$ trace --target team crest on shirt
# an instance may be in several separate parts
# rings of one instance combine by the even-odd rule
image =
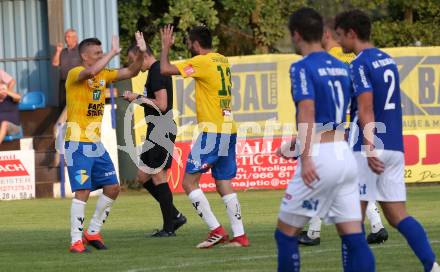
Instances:
[[[100,86],[103,87],[106,85],[106,81],[102,79],[102,80],[99,81]]]

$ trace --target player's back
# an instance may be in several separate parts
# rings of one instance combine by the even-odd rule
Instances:
[[[376,48],[370,48],[362,51],[355,60],[351,63],[351,70],[356,97],[365,92],[373,91],[373,102],[375,121],[377,123],[382,123],[385,127],[386,131],[380,131],[382,125],[377,125],[379,131],[375,134],[383,142],[383,148],[376,142],[375,144],[377,148],[386,150],[403,151],[402,118],[399,77],[397,65],[393,59],[386,53]],[[362,142],[362,133],[360,133],[354,148],[355,151],[360,151]],[[357,112],[357,103],[355,97],[352,109]]]
[[[232,99],[231,92],[231,87],[232,83],[230,66],[227,58],[219,53],[211,52],[204,55],[198,55],[187,61],[176,65],[184,77],[193,77],[195,80],[195,91],[197,119],[199,123],[207,123],[215,126],[204,128],[204,131],[209,132],[236,133],[236,129],[233,120],[231,109],[231,103]]]
[[[333,125],[334,129],[345,121],[345,113],[352,94],[352,89],[348,66],[343,63],[324,51],[318,51],[310,54],[301,60],[291,65],[291,76],[293,79],[292,93],[296,106],[302,100],[309,99],[313,99],[315,103],[315,123],[326,125]],[[343,125],[339,128],[343,129]]]

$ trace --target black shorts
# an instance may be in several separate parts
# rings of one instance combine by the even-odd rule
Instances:
[[[172,158],[173,153],[169,154],[168,150],[173,150],[176,137],[174,134],[168,133],[166,137],[171,140],[172,146],[165,147],[155,144],[152,148],[141,154],[140,158],[143,163],[150,168],[156,169],[161,168],[164,170],[171,168],[173,156]],[[150,130],[147,132],[146,140],[149,141]]]

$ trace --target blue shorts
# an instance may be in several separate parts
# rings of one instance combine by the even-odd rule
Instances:
[[[75,142],[65,141],[65,147],[66,151],[65,156],[72,193],[78,190],[88,190],[93,191],[102,188],[107,185],[119,184],[113,163],[108,153],[105,149],[102,143]],[[74,150],[69,151],[69,147]]]
[[[237,172],[236,157],[236,150],[235,150],[237,134],[231,134],[211,133],[203,132],[198,137],[192,148],[187,161],[185,172],[191,174],[199,172],[204,173],[211,169],[212,171],[212,176],[217,180],[229,180],[235,177]]]

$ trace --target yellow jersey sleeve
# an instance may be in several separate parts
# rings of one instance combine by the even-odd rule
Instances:
[[[188,60],[175,64],[178,69],[180,73],[184,78],[188,77],[197,78],[205,76],[206,74],[205,70],[203,68],[205,65],[206,61],[205,59],[206,57],[202,55],[198,55]]]
[[[78,66],[73,68],[68,72],[68,73],[66,81],[66,86],[74,84],[77,81],[79,74],[86,68],[82,66]]]
[[[103,76],[107,82],[108,83],[112,83],[116,81],[118,74],[118,70],[104,68],[102,72],[104,72],[103,75]]]

